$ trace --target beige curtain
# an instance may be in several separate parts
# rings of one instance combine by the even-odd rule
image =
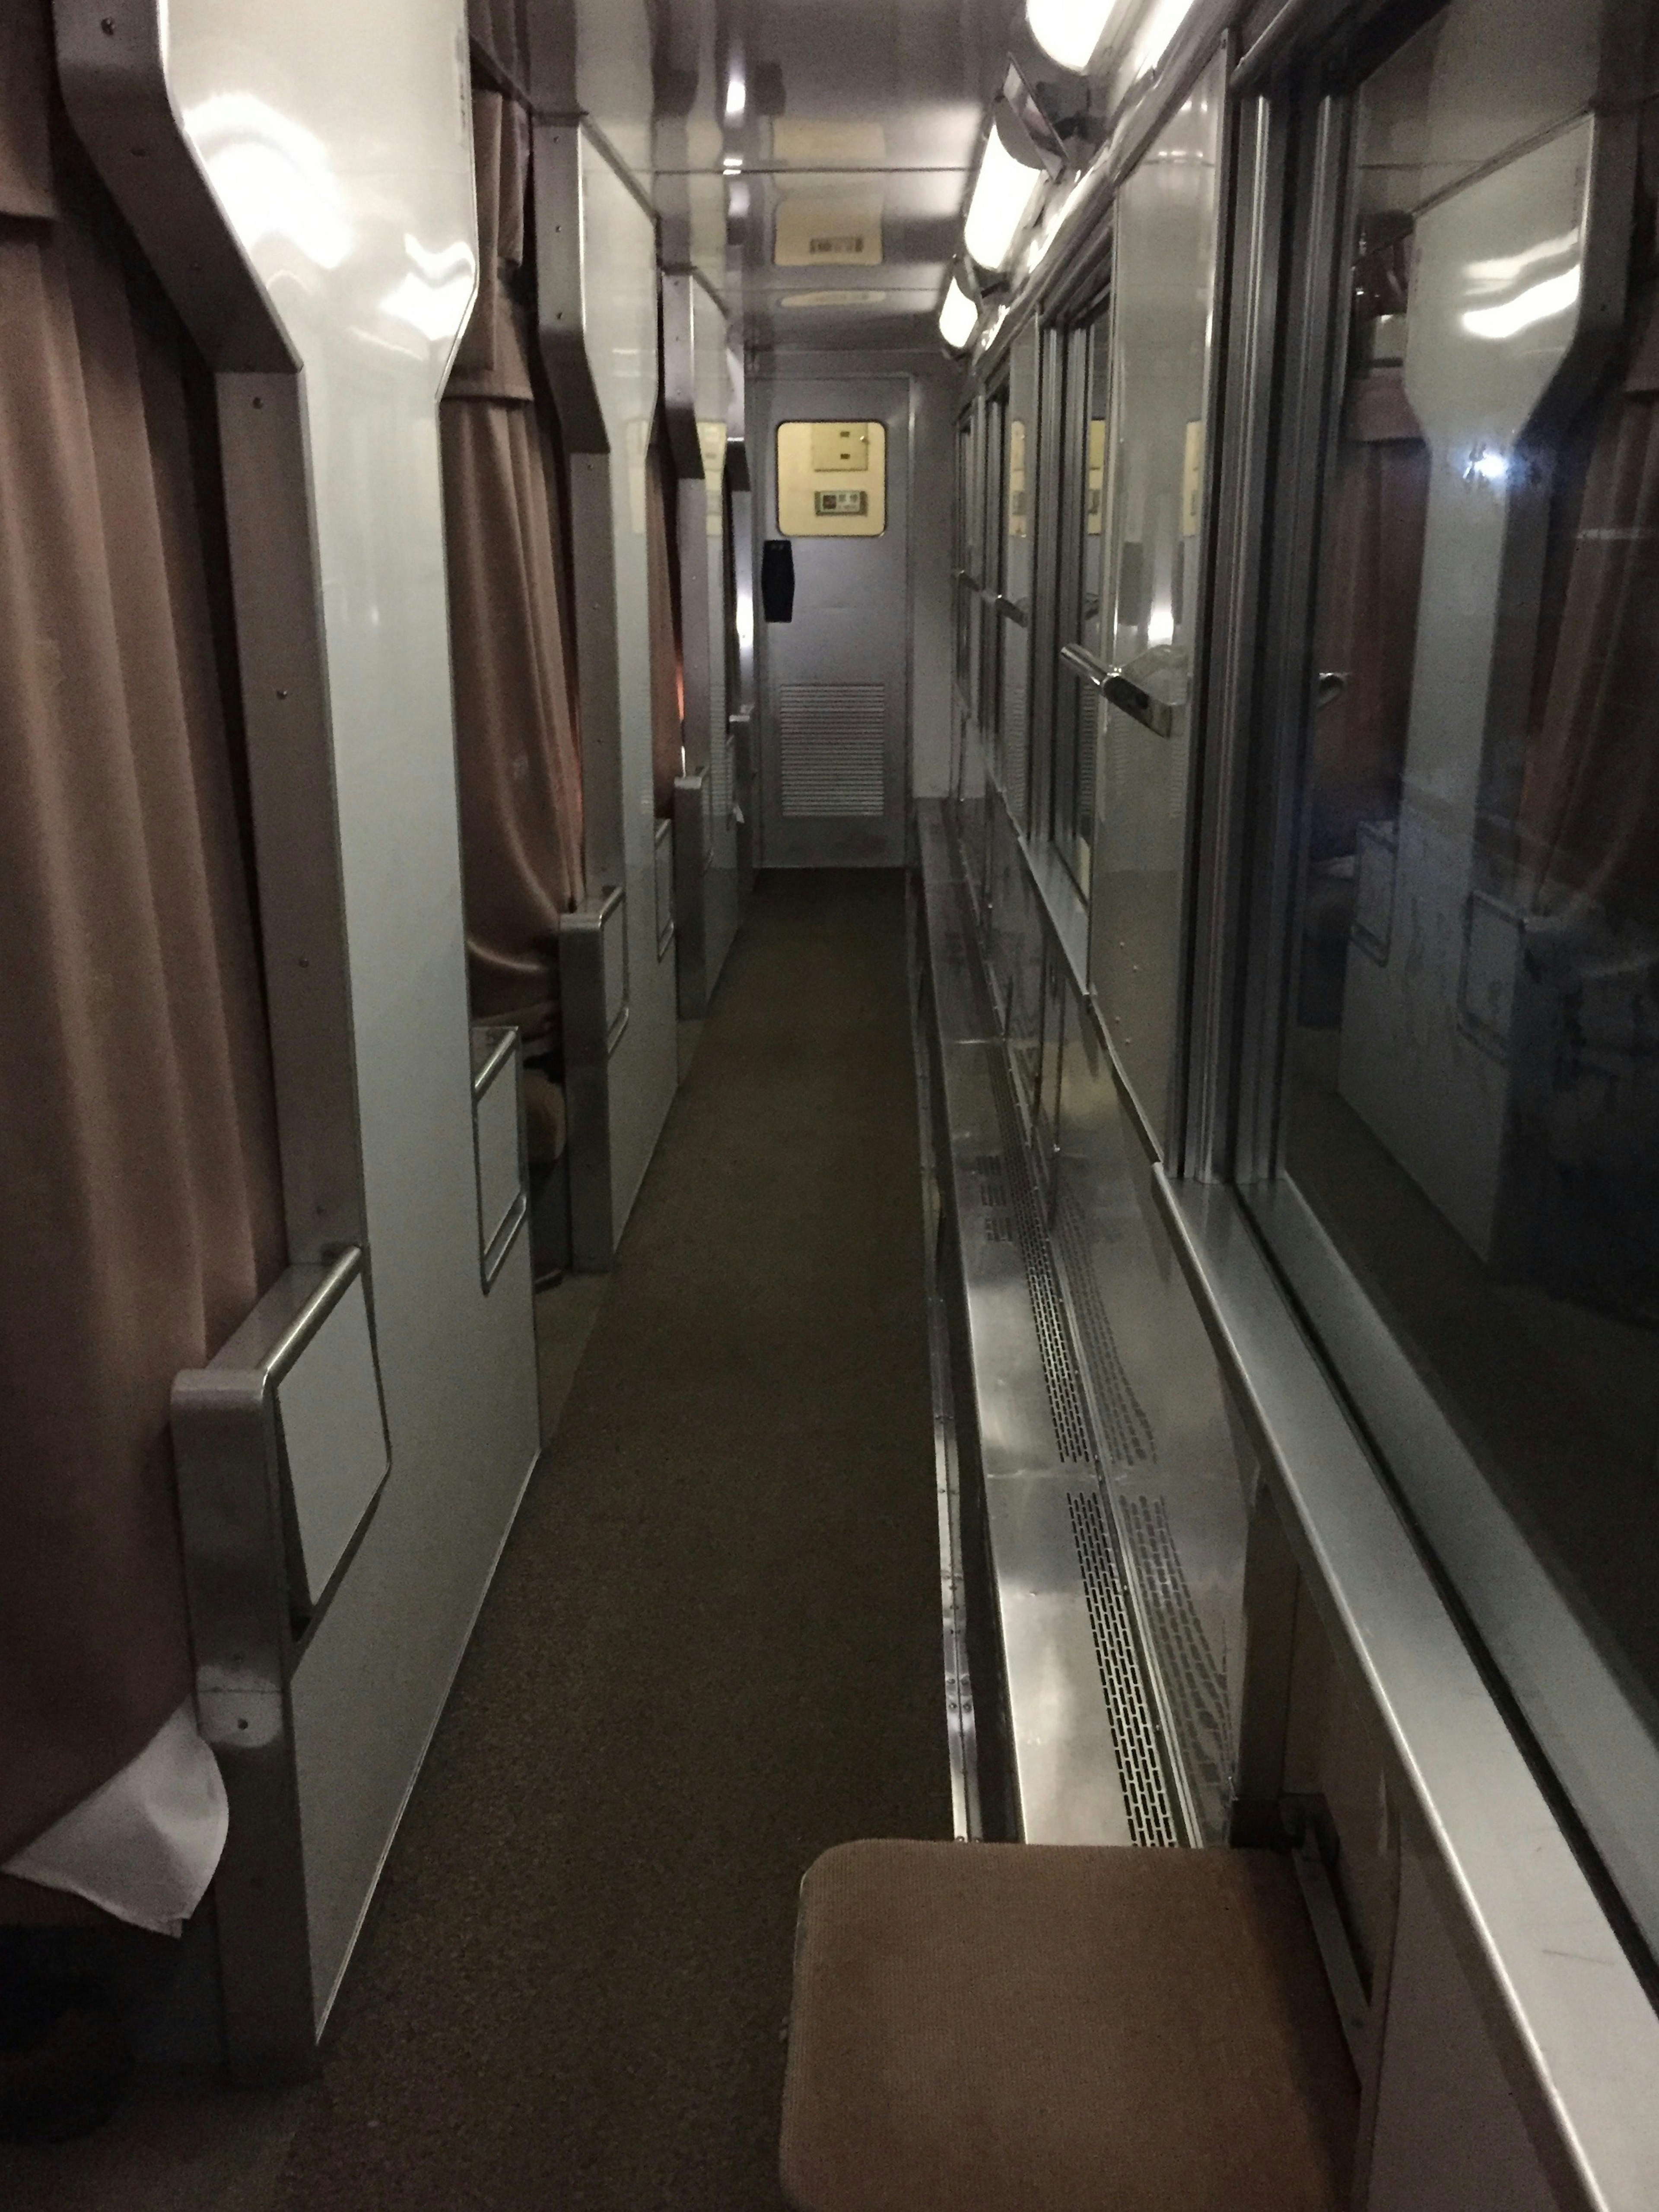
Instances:
[[[659,421],[647,448],[645,477],[654,803],[659,817],[672,814],[675,780],[681,772],[684,708],[673,520],[674,484]]]
[[[0,66],[0,1861],[131,1759],[187,1694],[191,1680],[167,1422],[173,1376],[214,1354],[280,1268],[283,1255],[274,1121],[251,912],[204,557],[203,496],[191,437],[212,419],[206,376],[55,112],[49,149],[39,122],[52,111],[43,7],[9,9]]]
[[[1584,483],[1543,715],[1528,753],[1521,806],[1519,853],[1546,908],[1577,896],[1593,898],[1614,914],[1659,923],[1659,294],[1650,293],[1640,307],[1632,357],[1602,406]]]
[[[582,805],[562,558],[562,466],[550,404],[532,378],[526,311],[514,296],[524,258],[528,131],[521,108],[481,87],[473,92],[481,265],[480,295],[441,410],[467,941],[473,1015],[517,1022],[529,1049],[559,1053],[558,937],[559,918],[583,896]]]

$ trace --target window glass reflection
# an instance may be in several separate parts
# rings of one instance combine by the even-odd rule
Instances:
[[[1519,36],[1515,4],[1456,0],[1375,75],[1359,98],[1350,347],[1321,544],[1317,696],[1307,748],[1283,1160],[1542,1553],[1625,1662],[1659,1689],[1659,345],[1651,176],[1620,185],[1589,112],[1589,9],[1561,8],[1547,47]],[[1629,272],[1605,317],[1595,267]]]

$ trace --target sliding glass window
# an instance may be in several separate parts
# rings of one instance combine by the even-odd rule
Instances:
[[[1012,817],[1022,829],[1027,827],[1030,762],[1030,625],[1033,603],[1038,331],[1033,322],[1013,342],[1002,408],[1002,544],[997,604],[1000,643],[998,709],[1000,781]]]
[[[1336,295],[1320,520],[1301,634],[1269,640],[1269,653],[1304,670],[1279,818],[1297,826],[1262,959],[1279,969],[1260,997],[1286,1010],[1271,1065],[1274,1103],[1251,1203],[1419,1517],[1651,1942],[1659,1939],[1659,260],[1655,252],[1655,111],[1592,112],[1597,83],[1634,74],[1640,43],[1601,53],[1610,9],[1559,0],[1544,20],[1530,0],[1455,0],[1325,111],[1297,201],[1333,210],[1336,252],[1310,275],[1300,312],[1314,330]]]
[[[1058,668],[1054,682],[1051,785],[1051,842],[1086,899],[1094,821],[1095,758],[1101,702],[1088,672],[1101,663],[1106,464],[1110,352],[1108,312],[1103,307],[1091,323],[1070,331],[1063,343],[1064,462],[1059,513],[1062,538],[1059,580]]]
[[[1098,324],[1089,337],[1084,558],[1077,646],[1062,656],[1074,678],[1079,803],[1091,807],[1089,982],[1117,1059],[1155,1143],[1164,1139],[1175,1066],[1208,441],[1207,428],[1216,299],[1220,125],[1225,68],[1218,56],[1118,195],[1109,333]]]

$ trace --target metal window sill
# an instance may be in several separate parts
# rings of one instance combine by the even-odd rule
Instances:
[[[1659,2018],[1397,1509],[1301,1327],[1235,1192],[1218,1185],[1173,1182],[1155,1168],[1152,1184],[1224,1369],[1266,1447],[1267,1473],[1289,1538],[1328,1626],[1358,1666],[1399,1775],[1428,1833],[1501,2013],[1524,2089],[1583,2203],[1613,2212],[1638,2212],[1659,2202]]]

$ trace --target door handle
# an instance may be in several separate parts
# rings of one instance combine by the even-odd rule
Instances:
[[[1334,702],[1344,694],[1347,687],[1348,678],[1346,672],[1320,671],[1316,682],[1316,708],[1322,708]]]
[[[1061,648],[1060,659],[1067,668],[1115,706],[1154,734],[1167,739],[1173,732],[1175,708],[1154,697],[1119,669],[1109,668],[1081,646],[1068,644]]]
[[[1027,609],[1019,602],[1001,594],[996,594],[994,600],[995,608],[999,615],[1022,628],[1030,626]]]

